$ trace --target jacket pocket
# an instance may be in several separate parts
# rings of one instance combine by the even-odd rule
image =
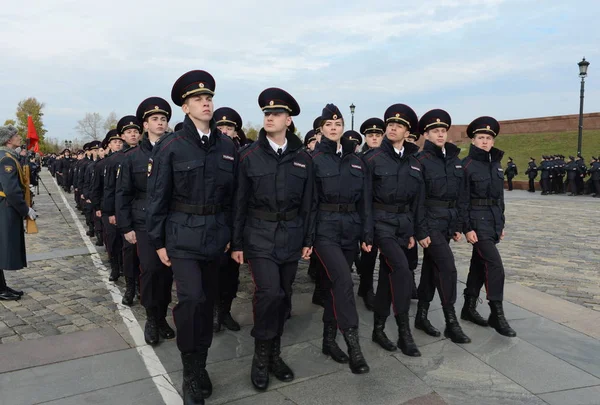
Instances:
[[[205,164],[204,159],[199,159],[195,160],[173,163],[173,181],[175,194],[187,197],[189,198],[197,180],[202,177],[204,164]]]
[[[166,232],[167,232],[167,249],[171,249],[189,252],[199,254],[205,254],[206,250],[206,218],[203,216],[183,214],[168,220]],[[184,219],[185,215],[188,218]]]

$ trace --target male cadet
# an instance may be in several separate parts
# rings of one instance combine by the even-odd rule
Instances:
[[[94,215],[95,229],[101,229],[100,236],[104,244],[110,260],[111,266],[111,274],[119,271],[117,261],[113,259],[114,255],[111,251],[114,252],[114,243],[116,239],[116,227],[112,226],[112,229],[107,229],[108,218],[104,218],[101,211],[103,199],[104,179],[105,165],[108,157],[116,148],[116,144],[119,143],[119,150],[123,144],[115,129],[109,131],[101,143],[101,148],[103,151],[103,157],[94,167],[94,171],[92,181],[90,188],[90,198],[92,205],[92,210]],[[113,140],[111,148],[110,142],[111,138]],[[116,270],[112,267],[116,266]]]
[[[535,158],[531,157],[530,156],[530,161],[529,161],[527,170],[526,171],[526,175],[528,175],[529,183],[529,187],[528,191],[534,193],[535,191],[535,179],[537,176],[538,172],[538,168],[535,161]]]
[[[565,169],[566,163],[564,159],[565,157],[562,155],[558,155],[557,165],[556,188],[556,193],[561,194],[565,193],[564,186],[564,178],[566,174],[566,170]]]
[[[140,145],[124,151],[117,179],[116,192],[116,213],[118,230],[132,247],[136,245],[140,263],[140,277],[141,303],[145,307],[147,319],[144,332],[146,344],[155,345],[159,342],[159,337],[163,339],[173,339],[175,334],[166,321],[168,306],[171,301],[171,292],[173,277],[171,268],[162,263],[150,242],[146,228],[147,175],[149,162],[154,146],[166,132],[171,114],[171,108],[167,101],[159,97],[151,97],[141,102],[137,109],[136,116],[138,122],[142,122],[146,133],[142,138]],[[127,293],[133,299],[135,280],[127,280]]]
[[[71,165],[71,167],[77,167],[73,172],[73,176],[72,183],[78,197],[82,214],[84,211],[85,201],[82,197],[82,193],[83,183],[85,171],[86,166],[90,163],[90,143],[85,143],[83,146],[83,152],[84,154],[82,159]],[[88,229],[85,235],[92,236],[91,229]],[[86,225],[90,226],[89,225],[86,220]]]
[[[592,157],[592,161],[589,170],[592,186],[592,196],[596,198],[600,198],[600,162],[598,157]]]
[[[254,325],[251,334],[255,339],[255,349],[251,371],[251,383],[259,390],[267,390],[269,383],[269,370],[280,380],[288,382],[293,380],[294,374],[281,358],[281,337],[291,305],[292,286],[300,258],[309,259],[312,248],[309,215],[311,211],[314,176],[311,156],[304,150],[302,141],[288,128],[292,123],[292,117],[300,114],[300,107],[294,98],[282,89],[268,88],[259,95],[258,103],[264,114],[263,128],[259,131],[258,140],[244,150],[240,158],[234,215],[234,234],[232,244],[232,258],[241,264],[246,259],[255,284],[254,303]]]
[[[81,166],[79,172],[83,172],[83,175],[80,174],[81,196],[85,218],[89,229],[88,236],[91,237],[98,234],[98,230],[95,229],[94,213],[90,197],[91,193],[92,175],[95,164],[98,159],[98,152],[101,142],[99,141],[93,141],[89,143],[90,157],[89,163],[84,166]],[[97,246],[101,246],[102,244],[95,243]]]
[[[107,141],[110,151],[106,158],[102,161],[102,181],[94,186],[95,192],[101,194],[100,203],[100,209],[102,218],[103,228],[105,231],[105,244],[110,261],[111,269],[109,281],[117,281],[122,271],[122,262],[123,258],[122,253],[122,238],[117,229],[116,224],[116,218],[114,215],[114,197],[110,196],[108,191],[112,188],[110,185],[116,182],[116,174],[112,175],[110,168],[113,161],[123,146],[123,141],[118,130],[110,130],[107,135]],[[111,200],[113,204],[107,203],[107,199]],[[103,188],[97,190],[98,185]]]
[[[116,226],[116,185],[120,170],[120,165],[124,158],[124,152],[131,148],[137,147],[141,134],[141,124],[136,116],[129,115],[121,118],[117,124],[117,130],[124,142],[123,148],[115,154],[111,156],[105,167],[104,193],[103,210],[108,216],[111,224]],[[139,281],[140,270],[136,246],[124,238],[121,232],[118,232],[118,236],[121,240],[122,245],[121,268],[126,280],[126,289],[123,295],[122,304],[129,306],[133,305],[134,297],[136,293],[136,285]]]
[[[541,171],[540,185],[542,189],[541,195],[545,195],[549,194],[550,172],[551,169],[549,161],[549,157],[543,154],[542,158],[542,162],[539,167]]]
[[[207,354],[212,341],[213,333],[212,323],[220,260],[231,239],[232,207],[234,188],[234,174],[237,167],[237,152],[233,141],[214,127],[213,112],[214,79],[207,71],[193,70],[182,75],[173,86],[171,94],[172,101],[182,109],[186,116],[181,130],[163,137],[155,145],[152,157],[148,164],[148,194],[146,224],[150,241],[162,262],[171,267],[176,283],[178,302],[173,311],[173,316],[177,330],[177,344],[183,362],[183,387],[184,405],[201,404],[212,394],[212,384],[206,369]]]
[[[373,246],[370,252],[361,251],[360,262],[357,268],[360,279],[357,295],[363,298],[365,306],[369,311],[373,311],[375,295],[373,288],[373,277],[378,251],[377,246]],[[386,125],[382,119],[374,117],[366,120],[360,127],[360,131],[365,137],[365,144],[363,148],[363,152],[359,155],[362,159],[362,154],[370,149],[378,148],[381,144]]]
[[[360,152],[360,147],[362,143],[362,136],[357,132],[353,130],[349,130],[345,132],[344,132],[343,136],[344,138],[353,142],[355,146],[355,151],[354,149],[355,154]]]
[[[576,160],[575,160],[577,168],[576,186],[577,190],[577,195],[582,195],[584,192],[584,179],[587,172],[587,167],[582,156],[579,153]]]
[[[317,143],[317,138],[314,130],[310,130],[305,134],[304,141],[304,145],[306,149],[309,153],[313,152]]]
[[[568,182],[567,187],[569,192],[568,196],[574,196],[577,192],[577,182],[576,178],[578,177],[578,167],[574,156],[569,156],[569,162],[567,163],[565,168],[567,172],[567,180]]]
[[[511,191],[513,190],[513,183],[512,181],[515,176],[518,175],[518,170],[516,165],[514,162],[512,157],[508,158],[507,166],[505,171],[506,179],[507,177],[508,190]]]
[[[73,178],[76,180],[79,173],[79,167],[82,163],[82,162],[85,157],[85,151],[82,149],[77,151],[77,160],[72,166]],[[73,182],[73,191],[74,199],[76,206],[76,208],[80,211],[83,209],[77,184],[75,180]]]
[[[218,284],[218,295],[214,306],[213,319],[213,331],[217,332],[221,331],[221,325],[232,331],[240,331],[240,324],[232,317],[231,312],[232,301],[236,296],[238,290],[239,280],[239,270],[240,264],[231,258],[231,254],[229,251],[224,253],[219,271]],[[213,115],[216,127],[220,131],[225,135],[231,138],[238,150],[244,145],[246,139],[240,139],[238,133],[242,128],[243,124],[241,116],[233,109],[228,107],[222,107],[214,111]]]

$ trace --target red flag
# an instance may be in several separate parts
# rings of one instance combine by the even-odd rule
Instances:
[[[36,153],[39,152],[39,143],[38,145],[39,138],[38,136],[31,116],[28,116],[28,124],[27,139],[29,140],[28,145],[29,143],[28,149],[33,149]]]

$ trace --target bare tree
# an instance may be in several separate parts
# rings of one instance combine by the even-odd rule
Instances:
[[[108,114],[108,115],[104,122],[103,127],[105,133],[112,129],[116,129],[117,127],[118,119],[116,113],[113,111]]]
[[[86,113],[85,117],[77,122],[75,129],[84,139],[98,140],[102,139],[104,134],[102,133],[103,123],[103,119],[99,113],[93,112],[95,113]]]

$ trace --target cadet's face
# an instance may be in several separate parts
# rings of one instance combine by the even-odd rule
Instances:
[[[121,150],[123,145],[123,141],[120,139],[114,139],[110,141],[109,146],[110,150],[114,152],[120,151]]]
[[[321,140],[322,138],[322,134],[321,132],[317,132],[319,133],[316,133],[316,141],[318,144]]]
[[[440,128],[435,128],[425,132],[425,138],[439,147],[442,148],[446,142],[448,136],[447,129],[442,127],[438,127]]]
[[[156,136],[161,136],[166,132],[168,125],[168,121],[166,116],[161,114],[154,114],[144,121],[143,125],[145,130],[150,133]]]
[[[216,127],[219,130],[224,134],[233,139],[233,138],[237,137],[237,134],[234,126],[226,125],[220,125]]]
[[[290,115],[284,112],[266,112],[264,115],[263,127],[267,133],[278,133],[284,131],[286,131],[287,127],[291,124],[292,120]]]
[[[99,158],[104,158],[106,152],[104,148],[103,150],[102,148],[98,150],[98,154]]]
[[[477,147],[484,150],[484,151],[489,152],[494,145],[494,138],[492,135],[486,134],[477,134],[472,140],[472,144]]]
[[[344,126],[343,119],[337,119],[335,120],[327,120],[322,124],[321,129],[322,134],[327,138],[335,142],[339,141],[344,131]]]
[[[368,133],[365,138],[367,144],[369,148],[377,148],[380,146],[383,139],[383,134],[379,133]]]
[[[121,136],[126,143],[131,146],[137,145],[138,142],[141,136],[141,135],[138,129],[134,128],[130,128],[123,132],[122,136]]]
[[[404,125],[399,123],[393,122],[389,122],[386,128],[386,135],[388,139],[392,142],[398,142],[405,139],[409,132],[408,128]]]
[[[311,151],[313,151],[315,147],[317,142],[315,138],[314,140],[310,141],[307,145],[307,149]]]
[[[193,119],[200,121],[207,122],[211,120],[213,115],[213,108],[214,108],[212,96],[207,94],[200,95],[188,97],[182,107],[183,112],[188,115]]]

